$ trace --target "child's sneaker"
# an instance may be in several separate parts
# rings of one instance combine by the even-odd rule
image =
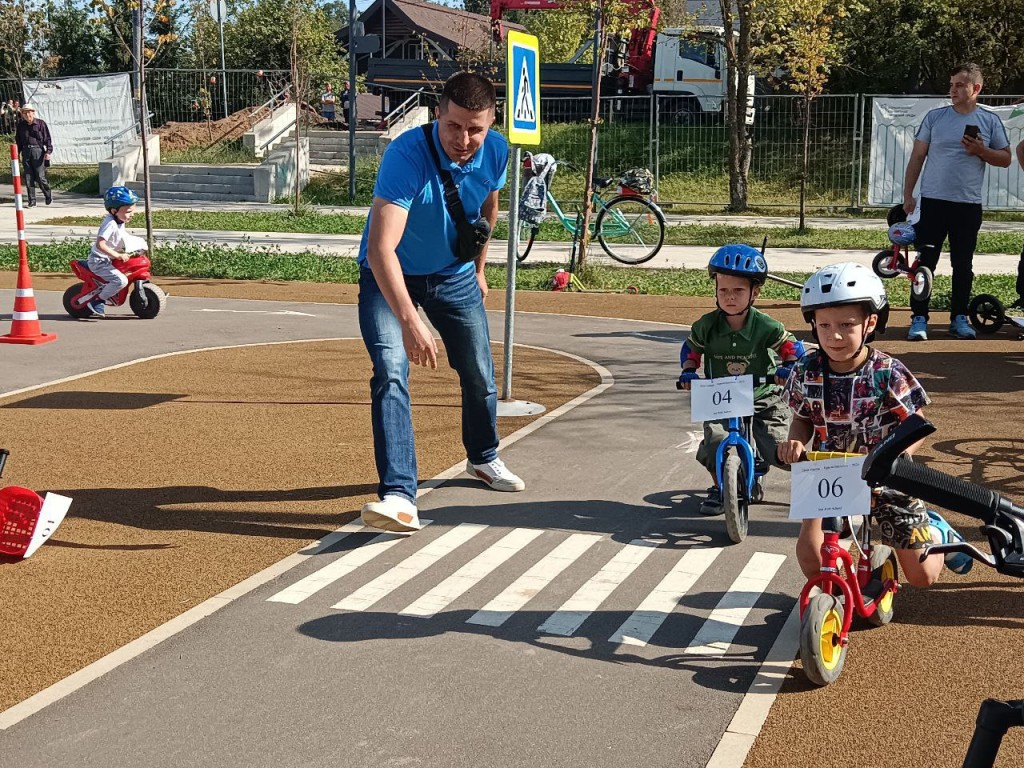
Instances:
[[[942,543],[951,543],[964,541],[963,537],[958,533],[935,511],[928,509],[927,513],[930,520],[930,527],[939,533]],[[973,558],[964,553],[957,552],[945,554],[945,566],[955,573],[962,575],[967,573],[973,568]]]
[[[716,486],[713,486],[708,489],[706,498],[702,502],[699,509],[701,514],[709,516],[715,516],[723,514],[720,488]]]
[[[99,299],[94,299],[88,306],[93,317],[105,317],[105,306],[103,301]]]
[[[411,532],[419,530],[423,527],[419,520],[416,505],[411,501],[400,495],[394,494],[387,494],[382,500],[368,503],[364,505],[361,511],[361,519],[364,525],[385,531],[394,532]]]
[[[509,470],[501,459],[496,458],[492,461],[482,464],[475,464],[467,459],[465,471],[470,475],[480,480],[496,491],[516,492],[525,490],[525,482],[519,477]]]
[[[951,321],[949,330],[952,335],[959,339],[976,339],[976,332],[970,324],[966,315],[956,315]]]

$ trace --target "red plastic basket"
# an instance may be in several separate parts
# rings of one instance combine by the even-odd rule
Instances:
[[[15,556],[23,556],[27,549],[38,522],[43,503],[43,498],[30,489],[14,486],[8,486],[0,490],[0,553]]]

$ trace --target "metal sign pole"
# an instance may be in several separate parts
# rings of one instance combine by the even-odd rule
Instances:
[[[520,192],[521,155],[522,151],[520,146],[516,145],[513,150],[510,198],[508,216],[508,228],[507,275],[504,350],[504,372],[501,400],[511,400],[512,384],[513,342],[515,302],[515,288],[517,268],[518,236],[518,203]]]

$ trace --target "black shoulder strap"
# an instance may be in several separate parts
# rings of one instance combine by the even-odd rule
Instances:
[[[446,205],[454,223],[458,226],[467,221],[464,209],[456,186],[450,172],[442,165],[441,160],[433,139],[433,123],[426,123],[422,128],[427,145],[434,160],[444,187]]]

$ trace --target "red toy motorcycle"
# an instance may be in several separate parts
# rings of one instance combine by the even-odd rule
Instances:
[[[115,265],[128,279],[128,285],[106,301],[107,306],[122,306],[127,299],[132,312],[141,319],[154,319],[166,304],[167,296],[162,289],[150,282],[151,274],[151,264],[149,258],[143,252],[132,256],[125,262],[121,262]],[[63,305],[68,314],[75,318],[82,319],[92,316],[89,304],[99,293],[106,283],[89,269],[86,260],[76,260],[70,262],[71,271],[83,281],[66,289],[63,298]]]

